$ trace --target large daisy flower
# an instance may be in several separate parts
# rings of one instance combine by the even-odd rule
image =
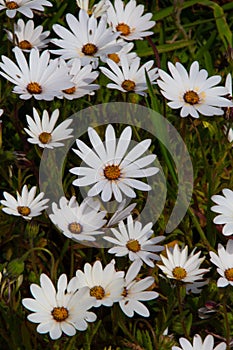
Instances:
[[[15,1],[9,0],[0,0],[0,11],[2,10],[6,10],[6,15],[11,18],[14,18],[17,12],[21,13],[27,17],[32,18],[34,14],[33,15],[33,10],[42,11],[44,11],[44,6],[53,6],[52,3],[46,0],[13,0]]]
[[[15,44],[22,50],[26,52],[28,52],[33,48],[41,49],[46,47],[48,42],[51,40],[49,39],[45,39],[49,36],[50,32],[48,31],[43,32],[43,26],[41,25],[34,27],[34,23],[33,20],[30,20],[25,23],[22,19],[19,19],[17,23],[15,24],[14,25],[14,34],[11,32],[7,30],[7,36],[9,40]]]
[[[150,276],[139,280],[136,278],[140,270],[141,266],[141,261],[137,260],[132,263],[127,272],[125,278],[124,290],[122,294],[124,298],[118,302],[123,312],[129,317],[133,317],[135,312],[136,313],[147,318],[150,314],[148,308],[140,301],[146,301],[154,299],[160,295],[154,291],[146,291],[154,282],[154,278]]]
[[[216,203],[217,205],[212,206],[211,209],[214,212],[220,214],[216,216],[213,221],[216,224],[224,224],[224,226],[222,231],[223,235],[228,236],[229,236],[233,234],[233,191],[229,189],[226,188],[222,190],[223,195],[215,195],[211,197],[212,201]]]
[[[176,244],[172,253],[167,246],[166,249],[167,258],[161,254],[160,255],[162,262],[156,265],[165,273],[168,278],[173,279],[187,283],[192,283],[203,278],[203,274],[209,271],[209,269],[200,269],[200,264],[204,261],[205,257],[199,258],[201,252],[194,254],[194,249],[189,256],[188,253],[188,246],[186,246],[182,249]]]
[[[85,10],[80,10],[79,15],[79,20],[71,14],[66,14],[66,20],[70,30],[67,29],[57,24],[53,25],[53,29],[55,32],[61,39],[53,39],[50,41],[62,49],[51,50],[52,53],[60,55],[65,59],[80,58],[83,66],[92,62],[93,62],[95,69],[98,65],[98,60],[102,55],[116,52],[116,51],[122,47],[116,43],[117,33],[113,33],[111,29],[107,27],[106,18],[102,17],[99,22],[93,16],[89,17]]]
[[[130,0],[124,7],[124,2],[121,0],[115,0],[114,7],[110,1],[108,1],[109,7],[107,11],[107,18],[108,22],[114,31],[119,32],[124,40],[133,40],[142,39],[142,38],[153,34],[153,32],[147,30],[152,28],[155,24],[155,21],[150,21],[152,14],[150,13],[143,15],[144,9],[144,5],[137,5],[135,0]]]
[[[45,274],[41,274],[40,279],[40,286],[33,284],[29,287],[34,298],[25,298],[22,300],[23,306],[34,312],[27,316],[28,320],[34,323],[40,323],[37,327],[37,332],[43,334],[49,332],[51,339],[57,339],[61,337],[62,332],[69,336],[75,335],[77,330],[83,331],[87,329],[88,325],[87,322],[94,322],[96,319],[96,315],[92,312],[87,311],[94,305],[95,299],[89,296],[86,292],[87,288],[74,292],[70,291],[69,286],[67,283],[67,276],[63,273],[59,278],[57,284],[57,292],[49,277]]]
[[[233,286],[233,240],[229,240],[227,243],[226,250],[225,249],[221,244],[218,244],[218,254],[214,253],[215,252],[210,252],[211,259],[209,260],[217,266],[217,270],[221,277],[218,279],[217,284],[218,287],[225,287],[229,285]]]
[[[5,206],[1,210],[10,215],[21,216],[27,220],[31,220],[32,217],[39,216],[43,210],[49,207],[45,205],[50,199],[43,199],[44,193],[42,192],[36,196],[36,190],[37,190],[36,186],[32,187],[29,191],[27,185],[24,185],[21,194],[17,193],[17,200],[12,195],[7,192],[2,192],[6,200],[1,200],[1,204]]]
[[[232,102],[223,96],[228,94],[227,87],[216,86],[221,80],[221,76],[216,75],[208,78],[208,72],[204,69],[199,70],[199,63],[196,61],[191,64],[189,75],[181,63],[177,62],[174,66],[171,62],[168,62],[168,67],[172,76],[171,76],[164,71],[160,69],[159,70],[160,79],[156,80],[161,89],[161,93],[170,101],[167,105],[173,109],[177,109],[181,108],[180,116],[183,117],[190,115],[195,118],[199,118],[199,113],[206,116],[221,115],[225,112],[220,107],[225,107],[232,106]]]
[[[88,262],[84,266],[84,272],[80,270],[76,270],[76,276],[70,281],[70,285],[71,289],[75,291],[77,289],[84,287],[88,287],[88,294],[96,299],[95,305],[93,306],[98,307],[102,305],[107,306],[112,306],[114,302],[118,302],[122,297],[123,290],[124,286],[124,271],[115,271],[115,261],[113,260],[103,268],[100,261],[96,261],[92,267]]]
[[[127,149],[131,140],[132,130],[129,126],[123,130],[117,143],[114,129],[111,124],[107,126],[105,134],[105,146],[96,131],[90,127],[88,129],[89,138],[93,147],[93,150],[80,140],[75,140],[79,149],[74,151],[89,167],[77,167],[70,169],[71,173],[81,176],[81,177],[73,181],[73,185],[78,186],[85,186],[95,184],[88,192],[88,196],[95,196],[101,193],[101,197],[104,202],[107,202],[114,196],[117,202],[122,202],[122,192],[127,196],[132,198],[137,196],[132,188],[135,188],[144,191],[148,191],[152,188],[147,184],[141,181],[135,179],[154,175],[160,170],[156,167],[144,168],[155,160],[156,156],[152,154],[141,158],[139,157],[150,147],[151,140],[147,139],[139,143],[126,155]]]
[[[140,260],[144,262],[151,267],[155,266],[152,260],[159,260],[159,256],[154,252],[159,252],[163,250],[163,246],[156,245],[164,239],[164,236],[155,237],[151,238],[153,231],[152,229],[153,223],[149,223],[143,227],[141,223],[138,221],[133,222],[131,214],[127,219],[127,224],[126,226],[122,220],[118,225],[119,231],[115,228],[111,228],[114,237],[104,236],[103,238],[108,241],[116,245],[108,250],[109,254],[114,254],[118,257],[128,255],[131,261]]]
[[[105,67],[100,67],[100,70],[110,79],[115,82],[107,84],[107,87],[111,89],[115,89],[119,90],[123,92],[133,92],[143,96],[146,96],[145,90],[147,90],[147,84],[145,70],[147,73],[151,84],[155,84],[155,81],[158,77],[158,68],[152,68],[154,61],[149,61],[140,67],[140,59],[141,58],[137,57],[130,61],[126,55],[121,55],[121,67],[115,62],[111,59],[108,58],[106,61],[111,70]]]
[[[175,346],[172,347],[172,350],[225,350],[226,348],[226,344],[222,342],[223,343],[221,343],[215,347],[214,346],[214,339],[212,335],[207,335],[203,342],[200,336],[201,335],[196,334],[193,339],[193,344],[186,339],[184,338],[180,338],[179,341],[181,347]]]
[[[38,50],[34,48],[30,51],[29,60],[29,65],[23,53],[19,47],[15,47],[14,50],[17,65],[12,60],[5,56],[2,56],[2,62],[0,64],[1,69],[0,74],[15,85],[13,92],[20,94],[20,98],[26,100],[32,97],[38,100],[51,100],[62,95],[62,90],[73,87],[68,74],[67,68],[59,64],[59,60],[50,60],[50,53],[46,50],[40,55]]]
[[[59,141],[65,140],[72,137],[71,133],[74,129],[67,129],[70,124],[72,123],[73,119],[68,119],[60,123],[55,129],[55,125],[58,119],[59,115],[59,110],[57,109],[53,111],[50,119],[47,110],[43,110],[42,118],[40,118],[37,111],[33,106],[33,113],[34,119],[27,115],[28,128],[24,128],[30,137],[27,141],[33,144],[37,144],[43,148],[51,148],[57,147],[65,145]]]
[[[100,207],[100,201],[95,201],[91,198],[85,198],[81,204],[79,205],[74,196],[68,201],[65,197],[61,197],[59,202],[60,208],[58,207],[56,203],[52,203],[53,214],[50,214],[49,216],[53,223],[56,224],[66,237],[70,238],[76,241],[84,241],[82,240],[94,241],[95,237],[93,236],[103,233],[102,228],[106,222],[103,218],[105,217],[106,211],[99,211]]]

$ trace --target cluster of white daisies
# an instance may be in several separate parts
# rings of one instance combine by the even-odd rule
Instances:
[[[117,142],[114,126],[107,125],[104,142],[92,127],[87,130],[92,149],[80,140],[76,139],[77,149],[73,150],[86,165],[70,169],[71,173],[79,177],[72,182],[75,187],[91,186],[85,199],[80,205],[74,196],[69,201],[63,196],[58,203],[52,203],[52,212],[49,216],[53,223],[69,238],[79,242],[95,242],[99,236],[112,247],[107,251],[117,257],[127,256],[132,263],[127,272],[115,270],[115,259],[104,267],[99,260],[91,266],[88,262],[84,266],[84,271],[77,270],[76,275],[68,282],[65,273],[59,277],[56,290],[49,277],[44,274],[40,275],[40,286],[31,284],[32,298],[23,298],[23,305],[34,313],[28,316],[29,320],[39,324],[37,330],[40,334],[49,332],[51,339],[57,339],[64,333],[70,336],[87,328],[87,322],[94,322],[97,317],[93,310],[102,305],[109,307],[117,302],[129,318],[136,314],[149,317],[149,309],[141,302],[157,298],[160,294],[149,289],[154,283],[154,277],[138,278],[142,264],[154,267],[156,260],[158,268],[170,279],[185,283],[187,293],[200,293],[201,288],[209,282],[202,277],[210,268],[199,268],[205,258],[194,250],[188,255],[188,245],[181,248],[176,244],[173,250],[166,248],[166,254],[156,254],[163,251],[164,247],[159,245],[165,236],[155,237],[151,222],[143,226],[138,220],[133,220],[132,213],[135,203],[125,207],[125,197],[136,198],[135,190],[150,191],[150,186],[139,179],[156,175],[159,169],[151,165],[157,156],[143,154],[150,148],[151,140],[143,140],[128,152],[133,130],[128,126],[122,132]],[[126,93],[132,92],[145,96],[147,88],[146,72],[151,84],[157,84],[163,96],[169,101],[168,106],[173,109],[180,109],[180,116],[198,118],[199,114],[207,116],[222,115],[225,108],[232,108],[232,80],[229,74],[225,86],[217,86],[221,80],[220,76],[209,77],[205,69],[200,69],[197,61],[193,62],[188,73],[181,63],[168,63],[170,74],[154,66],[153,60],[141,65],[139,56],[133,51],[133,42],[153,34],[151,30],[155,23],[151,13],[143,14],[144,7],[131,0],[125,5],[122,0],[115,0],[113,5],[109,0],[102,0],[89,9],[89,0],[76,1],[80,9],[77,17],[70,13],[66,15],[66,27],[54,23],[53,31],[59,38],[48,39],[51,33],[43,30],[41,25],[36,27],[32,19],[26,22],[20,18],[14,25],[14,34],[7,29],[7,37],[13,43],[14,61],[5,56],[1,55],[0,74],[14,85],[13,92],[26,101],[33,97],[38,100],[51,101],[55,98],[70,100],[93,94],[101,87],[95,82],[101,73],[112,81],[106,87]],[[27,114],[28,127],[23,130],[29,135],[28,142],[43,148],[63,147],[62,141],[72,137],[72,119],[67,119],[55,127],[59,116],[59,109],[54,110],[50,117],[46,109],[41,116],[33,107],[33,118]],[[24,185],[21,193],[17,192],[17,198],[6,192],[1,203],[5,213],[29,220],[39,215],[47,208],[48,201],[42,192],[36,195],[37,188]],[[218,288],[233,284],[233,241],[229,238],[226,249],[219,243],[218,253],[210,252],[210,261],[215,265],[220,276],[217,282]],[[223,195],[215,195],[211,198],[215,204],[211,209],[218,214],[213,223],[223,225],[223,234],[230,237],[233,233],[233,191],[224,188]],[[34,11],[43,11],[45,6],[53,6],[49,1],[41,0],[0,1],[0,11],[6,10],[6,15],[12,20],[18,13],[33,19]],[[202,348],[212,350],[214,346],[213,336],[208,335],[204,341],[196,334],[192,344],[182,337],[179,342],[183,350]],[[113,198],[120,204],[110,219],[97,198],[100,194],[103,202],[108,202]],[[227,344],[221,343],[214,350],[224,350]],[[226,129],[230,142],[232,131]],[[46,49],[50,44],[59,48]],[[172,350],[182,349],[176,346]],[[52,55],[60,56],[54,59]]]

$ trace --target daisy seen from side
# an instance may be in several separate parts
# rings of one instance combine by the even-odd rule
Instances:
[[[77,6],[81,9],[85,10],[88,14],[88,15],[92,15],[96,18],[106,15],[107,10],[109,6],[106,0],[101,0],[90,8],[89,5],[89,0],[76,0]]]
[[[207,335],[204,340],[203,342],[202,338],[197,334],[196,333],[193,339],[193,343],[192,343],[185,338],[180,338],[179,341],[181,347],[175,346],[172,347],[172,350],[225,350],[226,348],[226,343],[223,342],[214,347],[214,337],[211,335]]]
[[[214,212],[219,214],[214,218],[213,222],[216,224],[220,225],[224,225],[222,231],[223,235],[228,236],[232,235],[233,233],[233,191],[230,189],[224,188],[222,191],[223,195],[214,195],[211,197],[212,201],[217,205],[212,206],[211,209]]]
[[[113,196],[119,202],[123,200],[122,193],[126,196],[132,198],[136,197],[136,193],[134,192],[133,188],[148,192],[152,187],[136,179],[155,175],[160,169],[156,167],[145,167],[155,161],[156,155],[152,154],[140,158],[144,152],[148,149],[151,143],[150,139],[143,140],[134,147],[126,154],[129,145],[131,140],[132,130],[130,126],[126,127],[122,132],[117,143],[114,127],[110,123],[105,130],[105,146],[95,130],[89,126],[88,131],[88,135],[93,147],[93,150],[82,141],[77,138],[76,143],[79,150],[72,149],[83,161],[88,166],[75,167],[69,170],[71,173],[79,176],[79,178],[73,181],[73,185],[78,186],[85,186],[94,184],[88,192],[88,196],[96,196],[101,193],[101,199],[105,202],[109,202]]]
[[[121,58],[122,56],[126,56],[129,63],[129,65],[132,61],[134,59],[137,57],[137,53],[135,52],[130,52],[133,48],[134,47],[134,43],[131,42],[127,43],[122,40],[123,39],[118,39],[120,40],[117,40],[117,43],[121,44],[122,46],[120,50],[114,53],[109,54],[104,56],[101,56],[101,60],[104,62],[106,62],[108,58],[110,59],[120,66],[121,66]]]
[[[196,61],[191,64],[189,74],[182,64],[178,62],[174,65],[170,62],[168,62],[168,67],[170,71],[171,75],[159,68],[159,78],[157,82],[161,90],[162,95],[172,102],[168,102],[168,106],[173,109],[181,109],[180,114],[181,117],[186,117],[190,115],[194,118],[199,118],[199,113],[205,116],[220,115],[224,113],[222,107],[228,107],[232,106],[232,102],[228,99],[224,97],[228,93],[226,87],[220,86],[216,86],[221,80],[221,76],[217,75],[208,77],[208,72],[204,69],[199,70],[199,63]]]
[[[33,284],[30,287],[31,293],[34,298],[24,298],[22,301],[23,306],[29,310],[31,310],[33,313],[27,316],[28,320],[34,323],[40,323],[37,327],[37,332],[42,334],[49,333],[51,339],[55,340],[61,337],[63,333],[69,336],[72,336],[76,334],[76,330],[82,331],[86,330],[88,326],[88,322],[94,322],[96,319],[96,315],[92,312],[88,311],[94,304],[94,298],[87,295],[86,290],[87,288],[73,292],[69,290],[69,285],[67,281],[67,276],[63,273],[59,278],[57,284],[57,292],[49,277],[45,274],[40,274],[40,286]]]
[[[46,0],[0,0],[0,11],[2,10],[6,10],[6,15],[10,18],[14,18],[17,13],[18,12],[27,17],[31,18],[34,16],[33,11],[34,10],[40,11],[44,11],[44,6],[53,6],[52,3]]]
[[[27,185],[24,185],[21,194],[17,191],[17,198],[13,197],[10,193],[4,191],[3,194],[5,199],[0,202],[4,206],[1,210],[10,215],[20,216],[26,220],[30,220],[34,217],[41,215],[41,212],[48,207],[46,204],[50,199],[43,199],[45,193],[41,192],[36,196],[37,187],[33,186],[29,191]]]

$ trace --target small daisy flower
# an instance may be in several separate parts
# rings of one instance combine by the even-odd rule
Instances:
[[[220,214],[216,216],[213,221],[216,224],[224,224],[223,230],[222,231],[223,235],[228,236],[232,235],[233,233],[233,191],[226,188],[222,190],[223,196],[221,195],[215,195],[211,197],[212,201],[216,203],[217,205],[212,206],[211,209],[214,212]]]
[[[118,302],[122,297],[123,290],[124,286],[124,271],[115,271],[115,261],[113,260],[103,268],[100,261],[95,261],[92,267],[88,262],[84,266],[84,272],[80,270],[76,270],[76,276],[70,282],[71,289],[74,290],[85,287],[88,287],[88,294],[96,299],[95,305],[93,306],[98,307],[102,305],[107,306],[112,306],[114,302]]]
[[[36,186],[32,187],[29,191],[27,185],[24,185],[21,194],[17,191],[17,200],[12,195],[7,192],[2,192],[6,200],[1,200],[1,204],[6,206],[1,210],[10,215],[20,216],[27,220],[31,220],[33,216],[34,217],[41,215],[41,212],[49,206],[44,205],[50,200],[48,199],[43,199],[44,193],[42,192],[36,196],[36,190],[37,190]]]
[[[76,241],[81,241],[85,240],[90,241],[95,241],[95,235],[103,234],[102,228],[106,222],[103,218],[105,217],[106,211],[100,211],[100,201],[95,201],[91,198],[85,198],[81,204],[79,205],[74,196],[68,201],[65,197],[61,197],[59,203],[60,209],[56,203],[54,203],[52,205],[53,214],[50,214],[49,216],[53,223],[56,224],[66,237],[70,238]]]
[[[28,128],[23,128],[31,138],[28,138],[28,142],[34,144],[38,144],[39,147],[44,148],[50,148],[50,149],[61,146],[64,146],[64,143],[58,142],[72,137],[71,133],[74,129],[67,129],[70,124],[72,123],[73,119],[68,119],[60,123],[55,129],[55,125],[58,119],[59,115],[59,110],[57,109],[53,111],[50,119],[47,110],[43,110],[42,118],[40,118],[37,111],[33,106],[33,115],[34,119],[27,115],[26,116],[28,124]]]
[[[183,117],[190,115],[195,118],[199,118],[199,113],[206,116],[221,115],[225,112],[220,107],[228,107],[232,106],[232,102],[224,97],[228,92],[226,87],[216,86],[221,80],[221,76],[216,75],[208,78],[208,72],[204,69],[199,70],[199,63],[196,61],[191,64],[189,75],[181,63],[177,62],[174,66],[171,62],[168,62],[168,67],[171,73],[172,77],[164,71],[160,69],[159,70],[160,79],[156,80],[164,97],[172,102],[168,102],[168,106],[173,109],[181,109],[180,116]]]
[[[210,257],[212,258],[209,260],[217,266],[217,272],[222,276],[218,279],[217,284],[218,287],[225,287],[229,285],[233,286],[233,240],[229,240],[227,243],[226,250],[224,248],[221,244],[218,244],[218,256],[215,252],[210,252]]]
[[[207,335],[203,342],[200,336],[201,335],[196,334],[193,339],[193,344],[190,342],[185,338],[180,338],[179,341],[181,347],[175,346],[172,347],[172,350],[218,350],[225,350],[226,348],[226,344],[222,342],[223,343],[221,343],[215,347],[214,346],[214,337],[211,335]]]
[[[138,57],[134,58],[131,62],[128,60],[126,55],[121,55],[121,67],[117,66],[119,65],[111,59],[108,58],[106,61],[110,69],[104,67],[100,67],[100,70],[110,79],[115,82],[107,84],[107,87],[111,89],[115,89],[119,90],[123,92],[133,92],[142,96],[146,96],[145,90],[147,90],[147,84],[145,71],[146,71],[150,80],[151,84],[155,84],[158,76],[158,68],[152,68],[154,61],[149,61],[140,67],[140,58]]]
[[[123,0],[115,0],[114,5],[108,0],[109,7],[107,11],[107,19],[113,31],[119,32],[122,38],[129,41],[138,39],[142,40],[144,37],[152,35],[154,32],[148,30],[155,26],[155,21],[151,21],[152,14],[150,13],[143,15],[144,9],[144,5],[137,5],[135,0],[130,0],[125,6]]]
[[[203,274],[209,271],[209,269],[200,269],[200,264],[204,261],[205,257],[199,258],[201,252],[194,254],[194,249],[188,257],[188,246],[186,246],[182,249],[176,244],[172,253],[167,246],[166,249],[167,257],[164,257],[161,253],[160,255],[163,265],[159,263],[157,265],[166,275],[169,278],[186,283],[193,283],[197,280],[203,279]]]
[[[122,56],[126,56],[129,63],[130,64],[133,62],[131,61],[137,57],[137,53],[135,52],[130,52],[133,48],[134,47],[134,43],[126,43],[121,39],[120,39],[116,42],[122,45],[121,49],[118,51],[114,53],[109,54],[101,57],[102,62],[106,62],[108,58],[110,59],[120,66],[121,66],[121,58]]]
[[[51,50],[52,53],[60,55],[62,58],[67,59],[80,58],[83,66],[87,64],[93,63],[95,69],[97,68],[99,59],[102,55],[116,52],[122,47],[116,43],[117,33],[113,33],[110,28],[107,28],[106,18],[102,17],[99,22],[92,16],[90,18],[84,10],[80,10],[79,15],[79,20],[71,14],[66,14],[66,20],[69,27],[69,30],[58,24],[53,25],[53,29],[55,32],[61,39],[53,39],[50,41],[62,49]]]
[[[110,219],[107,224],[106,227],[112,227],[119,223],[121,221],[127,218],[131,213],[135,207],[137,203],[133,203],[126,207],[125,206],[126,201],[124,198],[121,203],[118,206],[115,212]]]
[[[41,274],[40,279],[40,286],[33,284],[29,287],[34,298],[24,298],[22,301],[23,306],[34,312],[27,316],[28,320],[34,323],[40,323],[37,327],[37,332],[43,334],[48,332],[52,340],[57,339],[61,337],[64,332],[67,336],[72,336],[76,334],[76,330],[82,331],[86,330],[88,326],[87,322],[94,322],[96,319],[96,315],[92,312],[86,311],[94,306],[95,300],[86,293],[87,288],[75,292],[71,292],[67,283],[67,276],[63,273],[59,278],[57,284],[57,292],[49,277],[45,274]]]
[[[109,6],[106,2],[106,0],[101,0],[91,8],[89,8],[89,0],[76,0],[77,6],[81,9],[85,10],[88,14],[88,15],[92,15],[96,18],[101,17],[104,15],[106,15],[107,10]]]
[[[131,261],[138,260],[145,262],[148,266],[154,267],[154,264],[152,260],[159,260],[159,256],[154,252],[159,252],[163,250],[163,246],[156,245],[160,242],[166,237],[162,236],[150,238],[154,234],[152,229],[153,223],[149,223],[143,227],[141,223],[137,221],[134,222],[131,214],[127,219],[127,224],[126,226],[122,220],[118,225],[119,231],[114,228],[110,228],[112,232],[115,237],[104,236],[103,238],[109,242],[113,243],[115,246],[109,249],[108,252],[118,257],[128,255]]]
[[[126,127],[121,134],[117,144],[114,128],[111,124],[107,126],[105,134],[105,146],[96,131],[90,127],[88,129],[89,138],[93,147],[93,150],[80,140],[76,140],[79,150],[72,149],[87,165],[87,167],[77,167],[70,169],[71,173],[81,176],[81,177],[73,181],[73,185],[78,186],[85,186],[95,184],[88,192],[88,196],[95,196],[101,193],[101,197],[104,202],[109,202],[113,195],[117,202],[122,202],[122,193],[131,198],[137,197],[133,189],[134,188],[144,191],[148,191],[152,188],[147,184],[141,181],[134,179],[154,175],[160,170],[156,167],[144,168],[155,160],[156,156],[152,154],[141,158],[139,157],[150,147],[151,140],[147,139],[139,143],[126,155],[127,150],[131,139],[132,131],[131,127]]]
[[[15,44],[23,51],[28,52],[33,48],[42,49],[47,47],[47,43],[51,40],[49,39],[45,39],[49,36],[50,32],[48,31],[43,32],[43,26],[41,25],[34,27],[34,23],[33,20],[30,20],[25,23],[22,19],[19,19],[17,23],[15,24],[14,25],[14,35],[9,31],[7,29],[7,36],[9,40]]]
[[[7,0],[0,0],[0,11],[2,10],[6,10],[6,15],[10,18],[14,18],[17,12],[18,12],[27,17],[32,18],[34,14],[33,15],[33,10],[42,11],[44,11],[44,6],[53,6],[52,3],[46,0],[13,0],[15,1]]]
[[[32,97],[38,100],[51,100],[62,95],[62,90],[73,87],[70,81],[70,78],[67,72],[67,69],[60,65],[58,59],[54,60],[50,60],[50,53],[46,50],[40,55],[38,50],[34,48],[30,51],[29,58],[29,64],[27,61],[23,53],[19,47],[15,47],[14,52],[17,63],[16,65],[12,60],[5,56],[2,56],[2,62],[0,64],[1,69],[0,74],[9,81],[16,85],[12,91],[20,95],[20,98],[26,100]]]
[[[146,301],[154,299],[160,295],[154,291],[146,291],[154,282],[154,277],[147,277],[140,280],[136,279],[141,267],[141,263],[138,259],[132,263],[127,272],[125,277],[125,281],[124,290],[122,294],[124,298],[118,302],[123,312],[129,317],[133,317],[135,312],[136,313],[142,316],[147,317],[150,315],[149,311],[145,305],[140,301]]]

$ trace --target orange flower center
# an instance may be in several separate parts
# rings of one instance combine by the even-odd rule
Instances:
[[[32,47],[31,43],[29,41],[25,40],[22,41],[18,44],[19,48],[24,49],[30,50]]]
[[[129,92],[130,91],[134,91],[136,83],[131,80],[125,80],[121,85],[123,89]]]
[[[8,1],[7,3],[6,1],[6,7],[11,10],[19,8],[18,4],[16,2],[12,1]]]
[[[90,295],[94,297],[98,300],[104,299],[103,298],[105,295],[105,290],[100,286],[95,286],[91,288],[90,291]]]
[[[174,277],[178,280],[180,280],[184,279],[187,275],[187,273],[185,269],[181,267],[175,267],[172,272]]]
[[[191,90],[192,91],[187,91],[183,96],[184,99],[186,103],[193,105],[198,103],[200,99],[199,98],[198,94],[195,91]]]
[[[67,94],[71,94],[69,95],[74,94],[75,90],[76,92],[76,88],[74,85],[73,87],[63,90],[62,91]]]
[[[27,91],[32,94],[38,94],[42,93],[42,89],[40,85],[36,82],[32,82],[28,84],[27,87]]]
[[[61,322],[67,319],[69,315],[69,313],[67,309],[63,307],[55,307],[52,311],[51,313],[55,321],[56,320],[57,322]]]
[[[93,56],[98,50],[98,49],[95,45],[91,43],[88,43],[84,45],[82,49],[82,52],[86,55]]]
[[[104,176],[109,180],[117,180],[120,176],[121,174],[120,169],[118,165],[109,165],[105,167],[104,172]]]
[[[127,242],[126,246],[129,250],[133,252],[136,252],[140,251],[141,247],[140,242],[139,244],[138,240],[134,240],[132,239]]]
[[[116,63],[119,63],[120,62],[120,58],[119,58],[118,54],[114,53],[110,54],[108,54],[108,58],[112,60]]]
[[[17,209],[19,214],[23,216],[28,216],[31,212],[30,208],[26,206],[18,206]]]
[[[39,136],[39,141],[44,144],[46,144],[50,142],[52,138],[52,137],[51,133],[46,132],[42,132]]]
[[[121,32],[123,34],[121,35],[127,36],[129,35],[131,31],[130,32],[130,28],[127,24],[123,23],[120,23],[116,26],[116,30]]]
[[[69,224],[68,227],[69,231],[74,234],[78,234],[82,232],[82,227],[79,223],[75,222],[73,222]]]
[[[225,277],[228,279],[226,280],[233,281],[233,268],[228,268],[230,269],[225,270],[224,275],[225,273]]]

